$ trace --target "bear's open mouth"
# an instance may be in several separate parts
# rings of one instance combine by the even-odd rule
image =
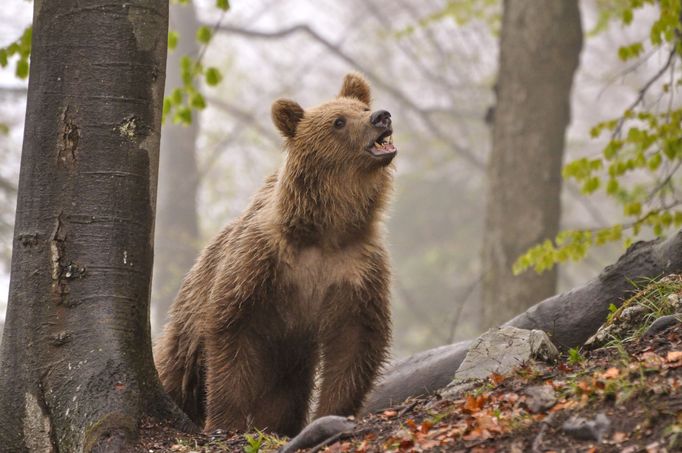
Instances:
[[[368,146],[368,150],[372,156],[377,157],[386,157],[395,155],[397,152],[397,148],[394,146],[392,136],[392,129],[387,129],[372,143]]]

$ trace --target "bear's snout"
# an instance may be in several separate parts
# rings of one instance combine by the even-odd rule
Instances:
[[[386,110],[379,110],[372,113],[370,117],[370,121],[374,126],[379,127],[383,127],[387,128],[391,126],[391,114]]]

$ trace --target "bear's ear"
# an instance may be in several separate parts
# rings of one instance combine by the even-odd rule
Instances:
[[[304,116],[304,110],[299,104],[292,100],[286,99],[278,99],[273,103],[271,113],[273,122],[282,134],[287,138],[293,138],[298,124]]]
[[[348,97],[357,99],[369,106],[371,99],[370,89],[369,85],[362,75],[358,73],[349,73],[344,79],[343,85],[339,94],[339,97]]]

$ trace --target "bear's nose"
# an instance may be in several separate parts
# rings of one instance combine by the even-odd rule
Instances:
[[[370,117],[370,121],[374,126],[381,127],[391,127],[391,117],[390,113],[386,110],[379,110],[372,113]]]

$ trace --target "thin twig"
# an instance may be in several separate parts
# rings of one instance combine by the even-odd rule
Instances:
[[[460,303],[455,310],[453,318],[451,322],[447,342],[451,344],[454,339],[455,331],[459,323],[459,321],[463,308],[466,304],[469,299],[481,282],[483,278],[482,272],[475,280],[466,290],[463,298]]]
[[[427,126],[434,137],[450,145],[455,151],[475,168],[482,171],[485,169],[485,164],[470,151],[456,143],[443,132],[429,116],[428,111],[419,106],[404,93],[392,85],[386,82],[373,71],[346,53],[336,44],[332,43],[306,24],[300,24],[274,31],[263,31],[247,29],[229,24],[223,24],[216,30],[228,33],[255,38],[266,39],[276,39],[299,33],[304,33],[328,49],[332,53],[352,67],[363,73],[375,84],[390,94],[404,105],[419,115],[423,123]]]
[[[657,73],[649,79],[639,91],[636,98],[626,110],[626,111],[631,111],[642,102],[646,93],[653,84],[664,75],[666,71],[670,68],[676,54],[676,46],[674,42],[673,43],[672,49],[669,53],[667,60],[663,67],[661,67]],[[619,136],[626,118],[625,116],[620,118],[612,135],[612,139]]]
[[[407,405],[401,409],[401,410],[396,416],[396,418],[400,418],[415,407],[418,403],[420,401],[416,400]]]

